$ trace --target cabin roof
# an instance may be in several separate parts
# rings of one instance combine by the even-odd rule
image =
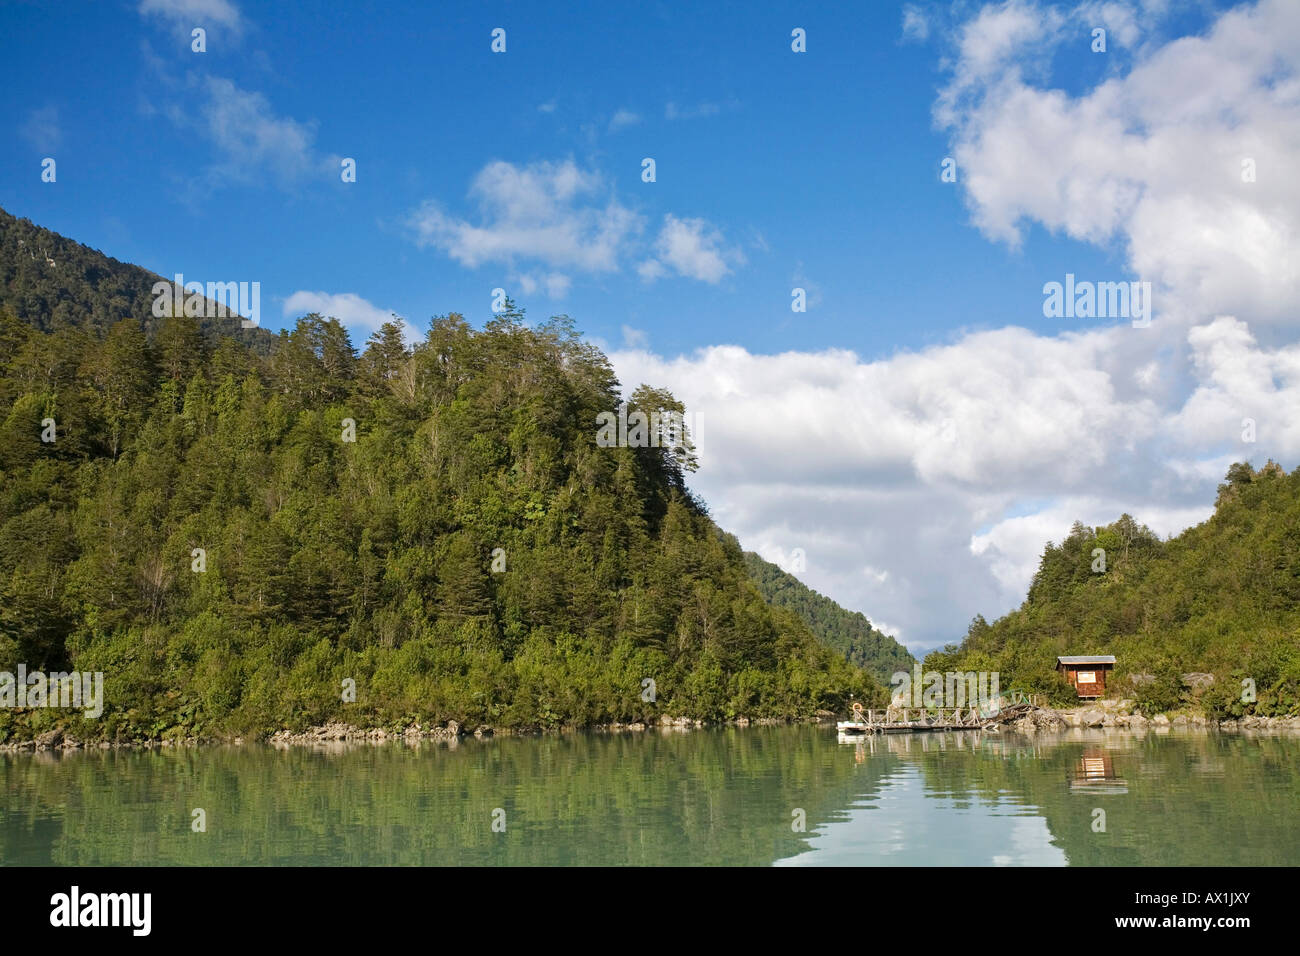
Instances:
[[[1114,655],[1083,655],[1081,656],[1057,656],[1058,666],[1063,665],[1084,665],[1107,664],[1113,664],[1117,661]]]

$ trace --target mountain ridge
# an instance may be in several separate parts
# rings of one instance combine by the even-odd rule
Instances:
[[[899,671],[911,672],[915,659],[896,639],[876,629],[862,612],[849,611],[830,598],[803,584],[797,577],[753,552],[745,552],[745,563],[768,603],[788,608],[796,613],[829,645],[841,653],[855,666],[866,667],[881,681],[888,685],[893,674]]]
[[[155,335],[162,322],[153,312],[154,284],[174,281],[139,266],[122,261],[0,208],[0,307],[7,307],[16,318],[44,332],[78,328],[90,329],[100,336],[116,321],[127,316],[139,319],[146,334]],[[244,328],[222,304],[206,299],[199,326],[209,343],[226,336],[265,355],[276,340],[275,334],[261,328]]]
[[[456,724],[535,729],[663,719],[800,718],[883,697],[878,682],[827,647],[795,613],[767,603],[748,575],[741,549],[685,486],[694,459],[688,439],[659,447],[598,447],[596,418],[624,401],[608,360],[561,315],[532,328],[513,303],[477,330],[456,313],[433,318],[424,340],[408,348],[397,323],[386,323],[359,351],[337,320],[312,313],[278,334],[180,315],[153,316],[149,287],[161,278],[62,239],[53,268],[25,253],[31,225],[4,214],[0,250],[0,667],[104,673],[106,705],[98,721],[47,709],[0,709],[0,743],[62,727],[79,738],[120,739],[261,736],[339,721],[372,726]],[[625,399],[632,410],[684,412],[668,392],[643,385]]]
[[[1271,461],[1257,469],[1244,462],[1231,465],[1217,493],[1214,513],[1204,522],[1165,541],[1126,513],[1110,525],[1089,528],[1078,521],[1061,544],[1048,543],[1023,604],[991,624],[977,615],[962,642],[925,656],[926,670],[1000,671],[1002,687],[1017,686],[1065,705],[1074,702],[1069,686],[1054,670],[1057,655],[1113,653],[1118,658],[1109,691],[1134,697],[1146,714],[1183,708],[1198,709],[1219,718],[1300,714],[1300,467],[1290,473]],[[1186,675],[1211,674],[1211,681]]]

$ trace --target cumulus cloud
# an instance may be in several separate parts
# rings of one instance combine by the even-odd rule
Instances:
[[[971,553],[984,561],[988,572],[1004,594],[1022,597],[1037,570],[1044,543],[1050,541],[1059,542],[1077,519],[1093,525],[1110,523],[1124,510],[1132,510],[1132,505],[1123,505],[1113,498],[1080,495],[1066,497],[1041,511],[1002,519],[986,530],[973,534],[969,545]],[[1163,536],[1174,534],[1207,518],[1211,509],[1207,504],[1171,508],[1147,500],[1137,518]]]
[[[637,269],[643,279],[651,280],[666,276],[670,270],[679,275],[710,283],[717,283],[732,271],[733,266],[743,265],[746,260],[741,250],[727,246],[721,231],[703,219],[695,218],[679,218],[671,214],[667,214],[655,245],[655,256],[643,261]]]
[[[705,220],[665,215],[657,236],[649,248],[641,237],[644,217],[618,201],[596,171],[583,169],[570,159],[559,162],[544,161],[522,166],[503,161],[491,162],[475,176],[468,197],[479,207],[476,220],[455,216],[439,202],[427,200],[407,220],[418,245],[435,248],[469,268],[499,263],[509,268],[510,281],[526,294],[542,291],[554,299],[567,294],[572,282],[567,270],[593,274],[618,272],[627,258],[639,251],[638,274],[647,281],[675,275],[715,284],[747,261],[739,248],[729,245],[720,229]]]
[[[1300,447],[1300,373],[1300,343],[1271,349],[1261,348],[1245,323],[1233,317],[1217,317],[1213,322],[1192,328],[1187,336],[1197,384],[1185,405],[1167,424],[1168,429],[1184,444],[1216,438],[1220,444],[1240,441],[1242,435],[1253,429],[1259,442],[1278,447],[1286,454],[1293,457]]]
[[[1066,8],[1008,0],[986,5],[955,27],[933,118],[950,139],[973,222],[989,239],[1015,247],[1032,226],[1125,255],[1127,269],[1157,287],[1156,322],[1144,330],[1120,325],[1047,336],[1015,326],[963,335],[948,343],[868,361],[846,350],[759,355],[725,344],[671,359],[632,348],[612,354],[621,382],[667,386],[694,411],[702,466],[694,482],[720,521],[750,548],[774,557],[804,549],[808,584],[850,606],[901,627],[910,647],[921,650],[960,638],[975,612],[992,618],[1022,601],[1045,541],[1064,538],[1074,520],[1103,525],[1126,511],[1166,536],[1209,517],[1216,485],[1232,461],[1300,461],[1300,356],[1300,179],[1289,173],[1300,165],[1300,16],[1293,4],[1268,0],[1223,12],[1202,35],[1165,40],[1157,34],[1163,3],[1089,2]],[[681,219],[642,270],[648,279],[676,271],[717,278],[726,271],[704,229]],[[1108,29],[1108,48],[1122,49],[1095,85],[1069,92],[1051,76],[1054,60],[1092,56],[1087,41],[1093,25]],[[1254,160],[1255,182],[1242,175],[1246,159]]]
[[[323,316],[335,318],[351,331],[354,344],[363,349],[367,339],[385,323],[395,319],[395,314],[390,310],[377,307],[362,297],[353,293],[340,293],[332,294],[320,291],[301,290],[291,294],[284,302],[283,313],[286,317],[318,313]],[[403,318],[396,317],[402,326],[404,339],[409,346],[423,337],[416,327]]]
[[[1182,394],[1143,390],[1125,381],[1135,360],[1128,350],[1135,330],[1122,328],[1046,337],[1016,327],[968,335],[950,344],[867,362],[847,350],[757,355],[737,346],[717,346],[672,359],[629,348],[611,356],[620,379],[630,389],[642,381],[669,388],[693,411],[702,467],[693,481],[723,526],[770,559],[803,547],[808,584],[857,610],[901,624],[915,648],[959,638],[975,612],[992,617],[1021,602],[1045,541],[1064,538],[1074,520],[1103,525],[1127,511],[1163,535],[1175,533],[1209,515],[1215,486],[1233,459],[1300,458],[1300,425],[1290,411],[1300,406],[1300,346],[1262,347],[1232,318],[1223,316],[1188,331],[1179,369],[1192,383]],[[1258,417],[1258,443],[1242,443],[1240,421],[1247,409]],[[1144,339],[1148,356],[1168,350],[1155,336]]]
[[[1300,287],[1300,179],[1291,174],[1300,153],[1300,10],[1286,0],[1265,0],[1226,11],[1204,35],[1137,45],[1129,68],[1077,96],[1068,95],[1043,72],[1044,65],[1066,40],[1075,45],[1068,56],[1094,56],[1078,41],[1086,24],[1108,23],[1111,43],[1138,44],[1139,30],[1130,4],[1088,3],[1064,12],[1021,0],[986,7],[958,30],[951,74],[935,105],[935,121],[950,134],[974,223],[989,237],[1015,245],[1030,222],[1090,244],[1122,246],[1134,274],[1155,284],[1166,314],[1233,312],[1267,320],[1292,321]]]
[[[469,191],[480,212],[475,222],[449,214],[437,201],[427,201],[408,219],[418,244],[435,248],[469,268],[499,262],[516,270],[511,278],[527,291],[544,287],[552,296],[565,294],[570,281],[563,269],[597,273],[616,271],[624,248],[641,227],[640,217],[611,195],[596,172],[579,168],[571,159],[560,162],[538,162],[524,167],[502,161],[492,162],[477,174]],[[541,275],[518,264],[535,262],[551,270]]]

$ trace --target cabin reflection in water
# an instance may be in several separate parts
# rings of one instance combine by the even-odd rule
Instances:
[[[1111,756],[1103,750],[1090,750],[1084,752],[1074,766],[1073,774],[1069,782],[1072,790],[1094,793],[1128,793],[1126,781],[1115,773]]]

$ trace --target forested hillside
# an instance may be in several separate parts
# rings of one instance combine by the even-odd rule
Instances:
[[[312,314],[278,336],[265,356],[189,317],[148,318],[150,274],[61,247],[57,274],[6,289],[0,325],[0,669],[103,671],[107,707],[98,721],[55,710],[0,710],[0,740],[21,738],[63,721],[81,738],[256,734],[341,720],[360,725],[443,722],[533,727],[683,717],[797,716],[883,695],[871,677],[819,642],[796,614],[764,603],[734,538],[720,531],[684,485],[694,461],[691,447],[598,447],[596,417],[617,407],[621,390],[606,359],[562,317],[532,328],[513,307],[476,331],[458,314],[434,319],[424,339],[408,348],[396,323],[381,328],[358,354],[339,322]],[[681,410],[670,394],[643,386],[630,395],[631,410]]]
[[[90,334],[101,338],[114,323],[125,316],[136,318],[151,337],[158,332],[161,320],[153,314],[153,283],[172,280],[172,276],[162,277],[137,266],[126,264],[0,209],[0,305],[21,321],[41,331],[63,331],[65,335]],[[276,336],[262,328],[242,328],[238,321],[225,318],[226,310],[212,302],[214,318],[199,318],[199,326],[210,346],[229,338],[265,355],[272,346]],[[58,352],[65,338],[51,339],[51,348]]]
[[[1126,514],[1109,526],[1093,529],[1077,524],[1061,545],[1048,545],[1023,606],[992,624],[977,616],[960,646],[926,656],[926,669],[1001,671],[1001,684],[1049,694],[1062,703],[1070,699],[1069,687],[1053,670],[1057,654],[1116,654],[1116,693],[1135,693],[1144,710],[1158,712],[1194,703],[1216,716],[1300,714],[1300,469],[1290,474],[1272,462],[1257,470],[1241,462],[1232,466],[1219,490],[1213,517],[1165,542]],[[1182,680],[1185,673],[1212,673],[1215,683],[1199,698]],[[1257,701],[1242,701],[1243,682],[1253,680]],[[1098,570],[1097,548],[1104,551],[1105,571]]]
[[[793,611],[826,643],[841,653],[854,665],[868,669],[884,684],[888,685],[893,674],[900,671],[911,672],[915,661],[908,651],[893,638],[874,628],[869,619],[859,612],[851,612],[802,583],[798,578],[751,552],[745,552],[745,561],[751,577],[768,603]]]

